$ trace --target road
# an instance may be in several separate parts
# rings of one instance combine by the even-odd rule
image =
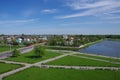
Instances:
[[[2,59],[12,56],[12,49],[11,51],[7,51],[0,53],[0,59]],[[22,53],[20,54],[22,54],[26,52],[28,52],[32,50],[33,50],[33,46],[28,46],[30,47],[25,47],[17,49]]]

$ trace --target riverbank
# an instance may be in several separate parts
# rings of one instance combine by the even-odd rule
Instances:
[[[78,51],[80,49],[86,48],[87,47],[93,44],[95,44],[99,42],[103,41],[103,38],[102,40],[98,40],[94,42],[87,43],[78,47],[74,47],[62,46],[44,46],[48,49],[52,49],[59,50],[65,50]]]
[[[80,54],[90,56],[96,57],[99,58],[97,57],[101,58],[99,57],[103,58],[114,59],[119,59],[120,61],[120,58],[118,57],[108,56],[96,54],[84,53],[78,53]]]
[[[82,49],[90,46],[91,45],[98,43],[104,40],[105,39],[100,39],[102,40],[98,40],[94,42],[87,43],[83,45],[79,46],[79,49]]]
[[[120,42],[120,39],[111,39],[109,40],[116,41]]]

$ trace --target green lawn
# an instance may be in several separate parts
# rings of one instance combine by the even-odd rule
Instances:
[[[115,71],[105,70],[80,70],[64,69],[48,69],[42,68],[32,67],[30,68],[25,70],[9,76],[4,78],[3,80],[120,80],[120,70],[119,72]]]
[[[9,64],[3,63],[0,62],[0,74],[1,74],[8,71],[21,67],[22,65]]]
[[[10,46],[0,46],[0,52],[9,51],[10,50]],[[11,49],[21,48],[21,46],[11,46]]]
[[[33,63],[38,62],[42,60],[43,60],[54,57],[62,54],[56,52],[46,51],[44,56],[40,58],[35,58],[34,55],[34,51],[32,51],[21,55],[17,57],[11,57],[6,59],[6,60],[10,60],[14,61],[21,62]]]
[[[99,61],[88,59],[82,58],[71,56],[68,56],[61,58],[57,60],[49,62],[46,64],[55,65],[64,65],[77,66],[120,66],[120,63],[119,65],[110,63],[109,62],[105,62]]]
[[[84,54],[76,54],[74,55],[81,56],[82,56],[94,58],[106,60],[114,62],[120,62],[120,59],[116,59],[110,58],[99,56],[95,56]]]

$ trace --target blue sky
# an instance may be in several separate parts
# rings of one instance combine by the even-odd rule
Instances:
[[[21,33],[28,34],[120,34],[120,0],[0,0],[0,34],[23,34]]]

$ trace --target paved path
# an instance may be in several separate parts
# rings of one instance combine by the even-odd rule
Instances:
[[[70,56],[75,56],[76,57],[89,59],[94,60],[105,62],[108,62],[114,64],[120,64],[119,62],[114,62],[107,60],[100,59],[88,57],[82,56],[72,55]]]
[[[15,64],[26,65],[30,65],[32,64],[20,62],[10,61],[4,60],[0,60],[0,62],[2,62],[10,64]]]
[[[10,71],[5,73],[4,73],[0,75],[0,79],[2,80],[2,78],[15,73],[23,70],[28,68],[32,66],[37,66],[42,64],[45,63],[58,59],[66,56],[75,54],[76,53],[72,53],[70,54],[65,54],[52,58],[45,60],[32,64],[24,63],[20,62],[8,61],[4,60],[0,60],[0,62],[10,63],[17,64],[21,64],[26,66]]]
[[[55,65],[34,65],[39,67],[42,68],[59,68],[70,69],[74,69],[87,70],[92,70],[99,69],[106,70],[104,69],[115,70],[120,70],[120,68],[118,67],[102,67],[88,66],[69,66]]]
[[[2,80],[2,78],[15,73],[21,71],[30,67],[34,65],[32,64],[24,63],[20,62],[8,61],[4,60],[0,60],[0,62],[3,62],[11,64],[16,64],[23,65],[25,66],[17,69],[14,69],[14,70],[1,74],[0,76],[0,80]]]
[[[74,56],[74,54],[79,54],[77,52],[73,52],[66,54],[65,55],[63,50],[62,54],[63,52],[63,55],[62,55],[55,57],[45,60],[32,64],[24,63],[20,62],[8,61],[4,60],[0,60],[0,62],[11,63],[16,64],[20,64],[25,66],[17,69],[14,69],[14,70],[1,74],[0,76],[0,80],[2,80],[2,78],[10,75],[23,70],[29,68],[33,66],[41,67],[52,68],[50,67],[55,68],[59,68],[72,69],[79,69],[86,70],[93,69],[91,70],[98,69],[105,69],[116,70],[120,70],[120,68],[114,67],[100,67],[86,66],[64,66],[50,65],[43,65],[43,64],[54,60],[59,59],[61,58],[69,55]],[[26,49],[29,51],[28,49],[30,48]],[[86,57],[85,57],[83,58],[88,58]],[[24,50],[23,51],[24,53]],[[58,51],[59,53],[59,50]]]
[[[0,75],[0,80],[2,80],[2,78],[10,75],[15,73],[26,69],[31,67],[33,65],[25,65],[27,66],[16,69],[12,71],[7,72]]]
[[[43,64],[48,62],[53,61],[57,59],[59,59],[66,56],[75,54],[77,53],[72,53],[70,54],[65,54],[52,58],[42,61],[39,62],[34,64],[35,65]]]

